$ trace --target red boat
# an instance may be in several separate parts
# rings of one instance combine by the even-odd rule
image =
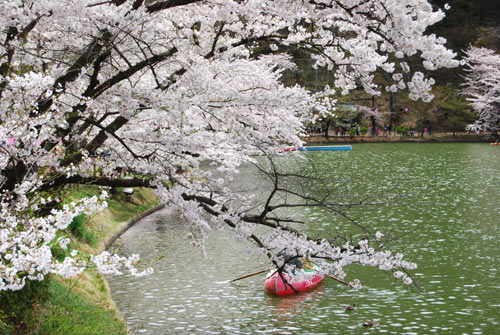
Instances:
[[[301,292],[309,290],[315,287],[321,283],[324,277],[325,276],[319,274],[321,268],[315,264],[311,264],[311,266],[306,266],[302,269],[298,270],[293,274],[283,272],[282,275],[287,280],[287,284],[284,283],[282,278],[276,270],[270,271],[267,275],[265,283],[265,288],[268,293],[273,295],[280,296],[290,295],[296,293],[290,286],[291,284],[297,292]]]

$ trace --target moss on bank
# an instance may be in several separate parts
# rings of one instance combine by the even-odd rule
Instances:
[[[94,269],[89,269],[77,278],[64,280],[56,276],[51,276],[42,283],[34,282],[25,289],[15,292],[4,292],[0,294],[0,301],[2,305],[0,309],[0,334],[10,335],[31,334],[35,335],[96,334],[104,334],[115,335],[127,333],[126,324],[122,319],[110,295],[110,291],[106,279]],[[102,212],[91,217],[85,217],[75,218],[70,228],[71,233],[66,233],[72,240],[67,250],[76,249],[83,255],[94,254],[103,251],[108,242],[133,219],[139,214],[159,204],[158,200],[151,189],[135,189],[134,195],[126,195],[118,189],[111,193],[108,202],[108,208]],[[75,186],[66,189],[65,203],[87,197],[100,194],[101,190],[97,187],[91,186]],[[67,251],[54,246],[53,253],[63,260]]]

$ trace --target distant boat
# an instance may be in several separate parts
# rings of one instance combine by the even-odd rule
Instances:
[[[338,151],[352,150],[352,146],[350,145],[344,145],[340,146],[312,146],[302,147],[298,148],[298,150],[303,151],[321,151],[340,150]]]
[[[313,146],[299,147],[285,148],[284,150],[285,152],[290,151],[333,151],[333,150],[337,151],[341,151],[352,150],[352,146],[350,145],[339,145],[335,146]]]
[[[296,269],[293,274],[283,272],[282,275],[287,281],[286,285],[276,269],[271,270],[267,275],[265,283],[265,289],[270,294],[278,296],[284,296],[296,293],[290,286],[291,284],[297,292],[301,292],[309,290],[319,285],[323,280],[324,276],[319,274],[322,269],[317,265],[312,263],[312,266],[305,266],[301,269]]]

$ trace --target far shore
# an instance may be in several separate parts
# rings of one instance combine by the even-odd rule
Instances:
[[[303,138],[305,142],[310,144],[329,143],[333,144],[344,143],[393,143],[404,142],[408,143],[417,142],[475,142],[491,143],[496,141],[490,134],[483,133],[481,134],[462,132],[455,132],[455,135],[451,132],[434,132],[431,134],[425,133],[422,137],[420,133],[413,136],[396,135],[392,133],[390,134],[379,134],[378,136],[366,135],[355,136],[353,137],[348,135],[342,136],[335,136],[335,134],[331,134],[327,137],[322,134],[311,134]]]

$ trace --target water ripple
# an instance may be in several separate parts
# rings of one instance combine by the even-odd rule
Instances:
[[[390,246],[420,265],[414,275],[422,290],[416,290],[395,284],[393,278],[373,269],[355,268],[349,279],[356,277],[363,281],[366,288],[358,291],[349,289],[327,278],[317,290],[282,299],[266,295],[263,290],[263,278],[258,276],[230,284],[218,283],[268,266],[266,260],[247,253],[244,247],[225,234],[209,235],[207,260],[183,238],[186,234],[176,218],[165,211],[154,214],[133,227],[117,241],[123,255],[138,252],[156,269],[152,276],[139,279],[127,276],[109,278],[114,298],[132,332],[138,334],[374,334],[495,334],[500,324],[500,272],[497,267],[500,262],[500,231],[498,227],[500,206],[500,156],[495,148],[482,144],[366,144],[354,146],[352,152],[308,153],[316,167],[326,178],[329,187],[337,192],[339,202],[364,198],[368,194],[387,192],[398,195],[391,204],[353,210],[351,214],[372,229],[390,233],[401,237]],[[350,230],[348,224],[329,213],[314,208],[296,214],[306,221],[309,233],[322,234]],[[241,184],[255,182],[253,172],[243,170]],[[372,328],[362,327],[367,320],[374,320],[378,323]],[[356,310],[348,314],[344,308],[356,302]],[[290,160],[285,164],[300,164]],[[159,255],[166,256],[156,261]]]

